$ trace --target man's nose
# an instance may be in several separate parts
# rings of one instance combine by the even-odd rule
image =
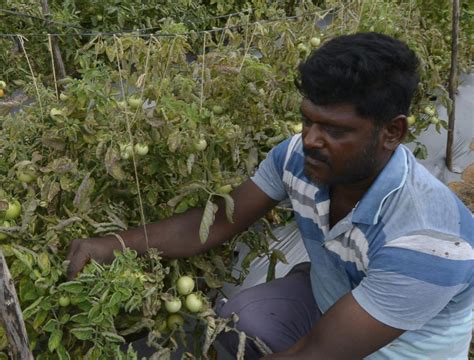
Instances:
[[[323,148],[325,144],[325,139],[324,141],[323,133],[320,128],[318,124],[312,124],[306,127],[308,128],[303,131],[303,143],[306,148]]]

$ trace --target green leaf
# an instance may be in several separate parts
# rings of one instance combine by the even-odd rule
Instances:
[[[111,297],[107,305],[108,307],[112,307],[116,306],[116,305],[121,303],[123,298],[122,299],[122,294],[119,292],[115,292]]]
[[[251,263],[256,259],[258,255],[258,251],[257,250],[253,250],[247,254],[242,261],[241,266],[244,271],[248,271],[248,269]]]
[[[220,196],[224,198],[225,202],[225,208],[226,216],[229,222],[231,223],[235,222],[233,221],[234,209],[234,199],[228,194],[221,194]]]
[[[36,288],[33,283],[29,277],[25,277],[20,280],[19,289],[19,296],[22,303],[32,301],[38,298],[38,294]]]
[[[43,328],[44,331],[48,332],[52,332],[59,327],[59,322],[55,319],[50,319],[45,325]]]
[[[121,336],[114,333],[105,331],[106,332],[101,332],[101,335],[105,337],[105,339],[111,342],[121,343],[125,343],[126,342],[124,338]]]
[[[218,206],[215,204],[209,199],[204,210],[203,215],[200,226],[199,233],[199,237],[202,244],[206,242],[208,238],[211,225],[214,223],[215,218],[215,214],[218,210]]]
[[[272,257],[275,257],[275,259],[285,264],[288,264],[287,260],[283,252],[279,250],[276,249],[272,251]]]
[[[63,334],[62,330],[58,329],[53,330],[53,331],[50,336],[48,343],[48,348],[50,352],[52,352],[57,349],[60,344]]]
[[[39,304],[43,301],[44,297],[39,297],[38,299],[29,306],[23,311],[23,316],[25,320],[29,318],[33,315],[37,313],[41,308],[40,309]]]
[[[49,313],[48,311],[42,310],[37,313],[33,322],[33,328],[36,330],[43,324],[47,317]]]
[[[73,315],[70,320],[73,322],[80,324],[87,324],[89,323],[89,319],[87,314],[85,313],[81,313],[79,314]]]
[[[69,293],[76,294],[80,294],[84,289],[84,287],[82,283],[78,281],[68,281],[70,282],[65,282],[59,285],[58,288],[58,289]]]
[[[266,282],[268,282],[275,279],[275,271],[277,260],[278,259],[274,256],[271,256],[267,273]]]
[[[50,273],[51,267],[51,266],[48,253],[44,252],[43,252],[38,255],[38,260],[37,258],[38,265],[42,271],[42,275],[47,275]]]
[[[65,348],[65,347],[61,345],[60,344],[56,350],[59,360],[70,360],[70,356],[68,352]]]
[[[70,330],[70,333],[78,339],[81,340],[88,340],[92,339],[94,333],[94,329],[91,327],[78,327]]]

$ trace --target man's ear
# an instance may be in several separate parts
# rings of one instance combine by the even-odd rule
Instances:
[[[383,145],[386,150],[394,151],[398,145],[402,142],[406,135],[408,130],[407,119],[405,115],[399,115],[383,126]]]

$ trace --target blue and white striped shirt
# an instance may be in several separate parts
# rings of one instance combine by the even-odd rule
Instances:
[[[356,301],[373,317],[387,325],[407,331],[387,346],[370,355],[367,359],[466,359],[472,331],[473,286],[473,218],[471,213],[451,191],[420,165],[405,146],[400,145],[372,185],[352,211],[331,229],[329,225],[330,198],[327,188],[317,186],[305,176],[301,135],[296,135],[275,147],[261,164],[252,180],[269,196],[276,200],[290,199],[301,234],[312,265],[311,272],[312,288],[316,300],[323,313],[350,290]]]

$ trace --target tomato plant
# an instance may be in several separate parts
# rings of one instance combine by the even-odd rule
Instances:
[[[168,333],[159,340],[151,339],[157,351],[174,349],[184,331],[179,326],[195,322],[212,334],[220,320],[211,313],[212,299],[206,297],[227,282],[237,285],[243,281],[253,258],[283,259],[268,247],[272,227],[291,218],[291,212],[272,211],[260,223],[219,248],[185,260],[166,260],[152,250],[140,258],[132,251],[119,252],[112,265],[89,263],[74,281],[66,281],[64,260],[71,241],[76,238],[97,237],[142,225],[142,213],[147,221],[157,221],[197,206],[208,208],[198,235],[206,242],[218,198],[223,199],[227,217],[232,220],[233,201],[229,193],[255,171],[256,167],[274,145],[303,129],[297,109],[302,98],[294,86],[297,66],[311,51],[339,33],[375,30],[404,39],[423,58],[422,83],[408,120],[411,141],[429,126],[445,126],[445,121],[437,116],[432,96],[444,99],[448,65],[448,49],[449,7],[442,0],[389,2],[279,2],[249,1],[251,12],[238,1],[195,2],[166,0],[159,8],[137,0],[125,0],[119,7],[115,0],[70,2],[50,0],[51,30],[57,34],[68,77],[54,81],[44,22],[34,18],[2,16],[0,33],[41,33],[23,45],[34,72],[14,38],[0,37],[0,88],[9,94],[21,89],[28,98],[20,111],[0,115],[0,203],[9,205],[0,209],[0,240],[16,285],[34,355],[39,359],[94,358],[121,358],[120,345],[143,333]],[[460,50],[460,68],[467,65],[469,17],[463,4]],[[36,2],[13,0],[10,5],[20,12],[42,17]],[[249,247],[249,253],[242,261],[242,271],[236,274],[234,250],[239,241]],[[334,21],[325,30],[314,26],[315,16],[331,11]],[[89,37],[76,28],[58,24],[65,23],[104,33]],[[109,36],[105,33],[138,28],[154,29]],[[275,20],[287,15],[297,15],[289,21],[254,22],[261,19]],[[222,32],[194,32],[228,24]],[[237,10],[240,14],[229,17],[218,17]],[[276,261],[270,261],[269,274],[273,272]],[[417,154],[424,155],[421,145]]]

